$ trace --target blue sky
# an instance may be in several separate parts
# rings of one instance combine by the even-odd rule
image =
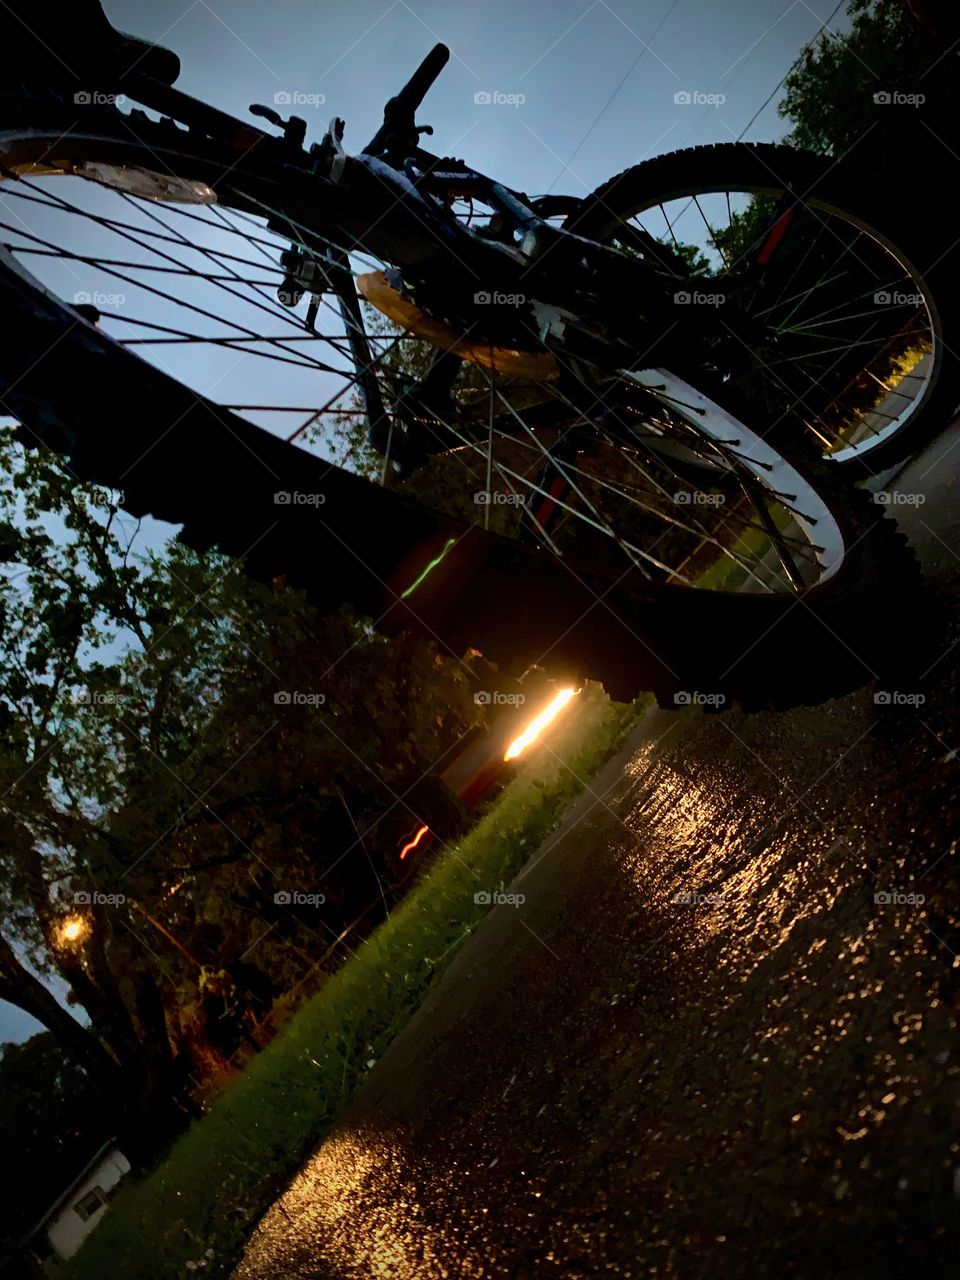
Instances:
[[[426,102],[423,118],[437,127],[430,148],[456,155],[532,194],[552,188],[583,194],[625,166],[664,150],[734,139],[835,6],[833,0],[676,0],[553,0],[493,0],[455,7],[446,0],[358,0],[342,5],[309,4],[298,0],[231,0],[231,4],[156,0],[149,4],[107,2],[104,9],[117,26],[165,43],[180,53],[184,67],[179,86],[238,114],[281,91],[324,96],[324,103],[300,108],[316,138],[334,113],[347,119],[346,150],[358,150],[377,128],[385,99],[396,90],[438,39],[450,46],[451,60]],[[581,139],[631,65],[630,76],[563,178],[557,179]],[[771,141],[784,133],[771,103],[747,136]],[[722,106],[675,105],[674,93],[685,90],[726,96]],[[525,97],[522,105],[476,105],[473,96],[478,90]]]
[[[358,0],[336,5],[293,0],[194,0],[107,0],[104,11],[117,27],[175,48],[184,63],[178,87],[246,119],[250,102],[274,103],[276,94],[289,94],[303,104],[290,109],[308,119],[308,141],[318,141],[332,115],[346,118],[345,149],[358,152],[379,125],[383,106],[437,41],[448,43],[453,56],[419,114],[436,132],[424,145],[443,155],[451,154],[531,195],[550,190],[582,195],[625,167],[665,151],[737,138],[809,40],[834,11],[834,0],[651,0],[629,3],[600,0],[495,0],[453,7],[448,0]],[[0,1001],[0,1040],[20,1040],[39,1028],[32,1019]],[[787,129],[776,113],[776,96],[750,127],[747,139],[776,141]],[[719,99],[719,104],[675,101],[678,92]],[[498,100],[477,102],[478,93]]]

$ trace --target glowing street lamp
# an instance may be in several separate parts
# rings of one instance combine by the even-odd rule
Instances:
[[[80,915],[73,915],[65,919],[59,926],[59,937],[62,943],[73,943],[81,940],[89,933],[89,923],[86,918]]]
[[[553,722],[568,703],[579,691],[573,688],[566,688],[559,691],[550,702],[527,726],[520,735],[511,742],[504,756],[504,761],[509,761],[521,755]]]

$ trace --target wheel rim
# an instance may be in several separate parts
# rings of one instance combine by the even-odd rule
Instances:
[[[796,416],[825,456],[840,463],[857,459],[869,466],[870,455],[913,422],[932,396],[943,357],[940,316],[921,273],[892,242],[864,221],[824,199],[809,198],[788,233],[798,247],[763,277],[763,290],[737,301],[753,316],[776,330],[775,340],[749,376],[740,378],[741,388],[774,420]],[[760,226],[784,190],[772,183],[683,184],[617,212],[588,231],[600,239],[620,240],[624,223],[649,235],[672,251],[700,253],[702,295],[711,296],[710,281],[726,277],[740,255],[758,250],[756,224],[748,231],[747,220],[754,216]],[[856,341],[867,360],[856,366]]]

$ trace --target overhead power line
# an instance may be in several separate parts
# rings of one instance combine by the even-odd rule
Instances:
[[[651,46],[662,28],[677,7],[679,0],[673,0],[660,21],[649,41],[645,43],[610,95],[608,99],[582,137],[568,160],[559,173],[549,189],[551,192],[572,163],[581,149],[610,107],[644,55]]]
[[[796,58],[773,90],[754,114],[736,139],[737,142],[741,141],[757,119],[771,102],[782,87],[795,64]],[[813,47],[847,1],[848,0],[840,0],[829,17],[822,24],[812,39],[802,48],[798,57],[808,50]]]

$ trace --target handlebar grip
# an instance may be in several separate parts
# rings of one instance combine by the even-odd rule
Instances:
[[[385,106],[382,126],[364,149],[365,153],[376,155],[382,154],[391,137],[400,137],[415,148],[417,144],[417,133],[415,125],[415,114],[423,99],[449,59],[450,51],[446,45],[438,43],[425,58],[408,82]]]
[[[420,104],[450,58],[450,50],[444,43],[438,43],[425,58],[408,82],[396,96],[405,106],[411,106],[415,109]]]

